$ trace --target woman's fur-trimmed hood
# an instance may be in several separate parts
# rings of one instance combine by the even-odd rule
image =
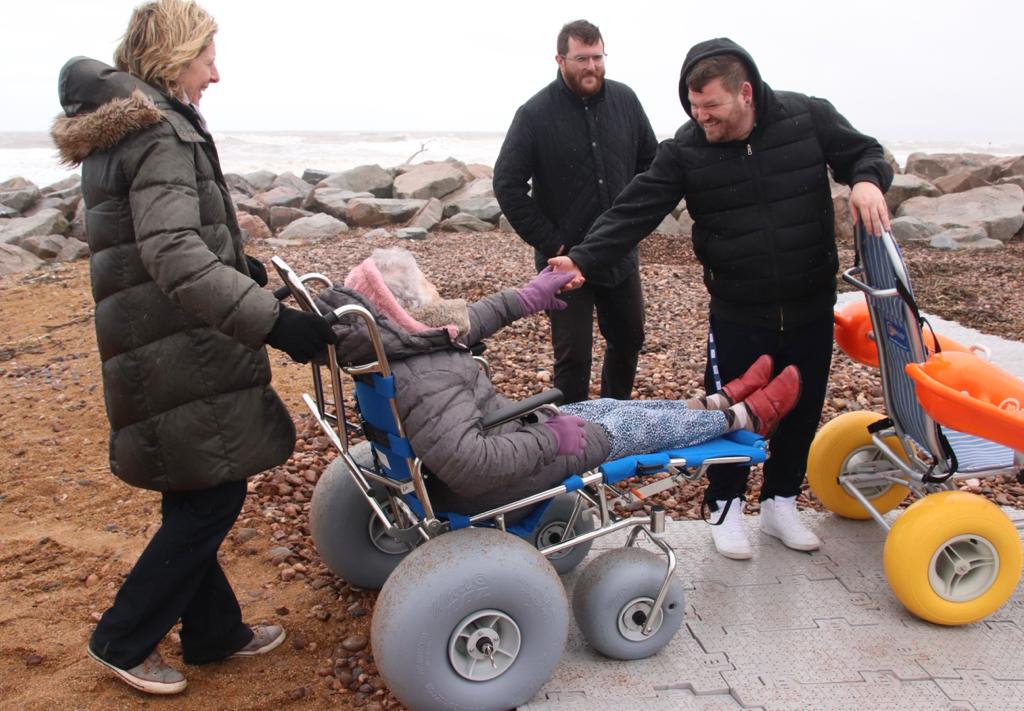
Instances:
[[[51,130],[51,136],[58,149],[61,162],[74,168],[93,153],[106,150],[116,145],[130,135],[143,129],[156,124],[161,120],[162,114],[150,98],[136,88],[130,97],[112,99],[94,111],[76,116],[59,116],[54,120]]]
[[[157,90],[139,79],[99,61],[84,57],[75,57],[67,62],[61,70],[58,81],[58,95],[65,114],[56,118],[51,129],[51,135],[59,151],[61,162],[71,166],[77,165],[91,154],[109,149],[134,133],[158,123],[164,115],[160,109],[166,106],[166,98]]]

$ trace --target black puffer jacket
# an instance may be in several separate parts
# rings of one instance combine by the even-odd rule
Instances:
[[[649,233],[684,196],[693,221],[693,250],[704,267],[704,280],[711,297],[711,312],[735,322],[770,328],[788,328],[830,313],[834,300],[838,262],[834,230],[834,216],[827,171],[830,166],[836,181],[850,185],[866,180],[887,191],[893,174],[877,141],[856,131],[827,101],[791,92],[775,92],[761,80],[756,66],[746,51],[726,38],[697,44],[688,54],[680,75],[680,100],[690,114],[685,78],[694,64],[703,58],[726,53],[737,54],[749,67],[757,111],[755,128],[747,140],[711,144],[696,121],[685,123],[671,140],[663,142],[649,170],[633,180],[609,211],[596,222],[584,242],[568,252],[585,276],[619,259]]]
[[[655,135],[636,95],[628,86],[608,79],[595,97],[581,98],[568,89],[560,75],[519,108],[508,131],[494,167],[493,186],[503,212],[516,232],[534,248],[538,270],[564,245],[567,250],[581,241],[596,218],[611,206],[616,197],[634,176],[648,168],[658,147]],[[589,275],[590,283],[601,286],[615,286],[638,267],[636,252],[628,252]]]
[[[280,309],[274,296],[249,278],[236,217],[210,136],[193,110],[129,75],[94,60],[78,58],[67,63],[61,73],[58,93],[66,114],[55,121],[52,135],[66,163],[81,163],[95,317],[106,408],[110,424],[110,465],[113,472],[131,485],[163,491],[207,488],[246,477],[284,462],[293,450],[295,433],[290,416],[270,385],[270,365],[263,343]]]

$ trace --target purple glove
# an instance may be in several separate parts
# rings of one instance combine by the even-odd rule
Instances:
[[[577,416],[558,414],[543,422],[553,431],[557,444],[556,454],[560,456],[566,455],[577,456],[583,453],[586,443],[586,437],[584,427],[585,421]]]
[[[517,291],[517,295],[523,316],[527,316],[545,310],[561,310],[567,307],[567,303],[556,297],[556,293],[573,279],[573,274],[566,272],[556,272],[550,267],[546,267],[525,285]]]

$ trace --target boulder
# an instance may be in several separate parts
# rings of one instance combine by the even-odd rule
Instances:
[[[303,181],[307,182],[311,185],[315,185],[332,174],[328,171],[307,168],[303,172],[301,177]]]
[[[883,157],[893,170],[894,174],[898,175],[902,173],[901,167],[895,157],[889,149],[883,146]]]
[[[313,186],[308,182],[290,172],[286,172],[277,176],[271,184],[271,188],[287,187],[292,188],[299,192],[304,198],[312,191]]]
[[[326,213],[338,219],[344,219],[348,201],[355,197],[373,197],[369,192],[357,193],[346,189],[327,187],[317,187],[309,195],[302,205],[304,209],[314,212]]]
[[[653,233],[672,236],[677,236],[682,234],[682,230],[678,221],[669,213],[653,231]]]
[[[7,243],[20,246],[20,242],[29,237],[68,233],[70,225],[63,213],[59,210],[50,208],[31,216],[11,219],[0,228],[0,243]]]
[[[349,231],[348,224],[326,214],[318,214],[299,219],[290,224],[278,235],[279,239],[288,241],[305,242],[334,238]]]
[[[257,193],[253,199],[257,200],[268,208],[279,207],[292,207],[297,208],[301,206],[306,195],[294,187],[285,185],[281,185],[264,192]]]
[[[890,214],[894,214],[900,205],[908,199],[921,196],[928,197],[936,197],[942,194],[940,190],[928,181],[915,174],[897,174],[885,196],[886,201]]]
[[[931,237],[928,244],[933,248],[950,250],[969,249],[989,249],[1003,246],[1002,242],[988,238],[984,230],[978,227],[956,228],[943,231]]]
[[[852,242],[854,235],[852,217],[849,202],[851,191],[849,187],[838,183],[831,183],[831,193],[834,211],[834,228],[836,237],[838,241]]]
[[[489,180],[493,178],[493,168],[488,165],[476,163],[466,164],[466,168],[472,177],[472,179],[487,179]]]
[[[65,199],[49,196],[43,196],[29,208],[22,213],[22,216],[27,217],[49,209],[56,209],[62,212],[68,220],[73,219],[79,202],[82,198],[76,197]]]
[[[442,163],[422,164],[411,167],[408,171],[398,176],[394,181],[394,193],[397,198],[415,198],[424,199],[444,197],[463,186],[467,181],[466,174],[453,164],[442,161]]]
[[[391,231],[384,228],[375,228],[364,233],[363,237],[370,240],[379,239],[385,239],[391,237]]]
[[[1005,178],[1015,176],[1024,176],[1024,156],[1016,156],[1001,159],[997,161],[1000,169],[999,178]]]
[[[694,221],[687,211],[689,210],[682,210],[676,217],[683,235],[688,236],[692,236]]]
[[[55,234],[49,235],[36,235],[23,239],[18,246],[43,260],[52,260],[57,257],[67,243],[67,239],[63,235]]]
[[[22,213],[34,204],[41,196],[41,192],[36,185],[21,177],[15,177],[0,183],[0,203],[18,212]]]
[[[498,226],[498,231],[503,232],[511,233],[515,233],[515,231],[508,220],[503,214],[499,219]]]
[[[496,225],[502,212],[497,200],[492,197],[467,198],[454,202],[445,204],[443,213],[446,218],[459,213],[469,214],[479,219]]]
[[[982,227],[989,238],[1007,241],[1024,225],[1024,190],[1012,183],[971,189],[965,192],[949,194],[934,198],[918,197],[907,200],[898,208],[897,217],[908,216],[948,229],[963,227]]]
[[[316,184],[316,188],[327,187],[351,191],[355,193],[367,192],[378,198],[391,198],[393,194],[393,184],[394,180],[392,174],[377,164],[361,166],[328,176]]]
[[[1000,178],[997,184],[1014,184],[1024,188],[1024,175],[1011,175]]]
[[[252,197],[258,190],[244,177],[238,174],[232,173],[228,173],[223,176],[230,193],[239,193],[247,197]]]
[[[13,218],[19,215],[18,211],[4,204],[0,203],[0,218]]]
[[[930,153],[914,152],[908,158],[905,173],[912,173],[933,182],[940,177],[968,169],[986,165],[997,161],[996,157],[989,154],[967,153]]]
[[[65,234],[69,237],[84,241],[86,240],[85,220],[86,208],[83,200],[79,200],[75,213],[68,230]]]
[[[0,243],[0,276],[5,276],[14,273],[19,273],[33,270],[43,264],[43,261],[29,252],[19,247],[12,244]]]
[[[270,217],[270,209],[261,201],[254,197],[243,199],[235,202],[236,211],[251,214],[256,216],[265,223],[269,223]]]
[[[891,220],[891,231],[894,238],[900,243],[928,241],[935,235],[943,231],[942,227],[915,217],[903,216]]]
[[[408,240],[422,240],[427,238],[428,234],[428,230],[421,227],[407,227],[398,230],[396,235],[399,239]]]
[[[88,246],[85,242],[72,237],[68,237],[59,254],[55,257],[54,261],[63,262],[78,261],[76,260],[87,259],[90,255],[90,251]]]
[[[495,229],[495,225],[468,214],[460,213],[439,223],[438,229],[445,231],[456,232],[487,232]]]
[[[237,217],[239,225],[248,235],[252,239],[264,240],[272,236],[272,232],[265,222],[257,215],[245,212],[238,212]]]
[[[40,189],[44,197],[53,197],[64,200],[67,200],[81,197],[82,193],[80,175],[74,174],[62,180]]]
[[[686,210],[686,201],[684,197],[671,212],[672,216],[678,219],[681,213]]]
[[[270,228],[272,232],[277,232],[298,219],[312,216],[314,213],[303,209],[288,207],[275,206],[270,208]]]
[[[350,224],[363,227],[372,227],[384,225],[404,223],[415,215],[426,204],[426,200],[402,199],[367,198],[353,198],[348,203],[346,211],[346,221]]]
[[[252,187],[255,193],[269,190],[272,186],[274,179],[277,177],[276,174],[265,170],[258,171],[247,173],[241,175]]]
[[[453,203],[470,198],[481,198],[479,197],[491,198],[495,197],[492,180],[489,178],[479,178],[466,183],[460,188],[445,196],[443,202],[447,206]]]
[[[432,198],[410,219],[407,226],[414,229],[423,229],[428,231],[434,229],[441,221],[444,217],[443,211],[444,209],[442,202],[436,198]]]
[[[963,192],[974,188],[986,186],[994,183],[1000,175],[1000,167],[995,163],[966,169],[939,177],[934,180],[935,186],[944,193],[950,193]]]

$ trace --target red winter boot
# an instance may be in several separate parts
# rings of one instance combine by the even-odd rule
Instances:
[[[725,385],[720,392],[727,396],[730,405],[744,401],[752,393],[768,384],[773,370],[773,362],[770,355],[764,354],[757,359],[747,370],[744,374]]]
[[[755,431],[764,438],[774,431],[782,418],[791,410],[799,400],[801,388],[800,374],[795,365],[789,365],[764,387],[750,394],[744,402],[754,421]]]

